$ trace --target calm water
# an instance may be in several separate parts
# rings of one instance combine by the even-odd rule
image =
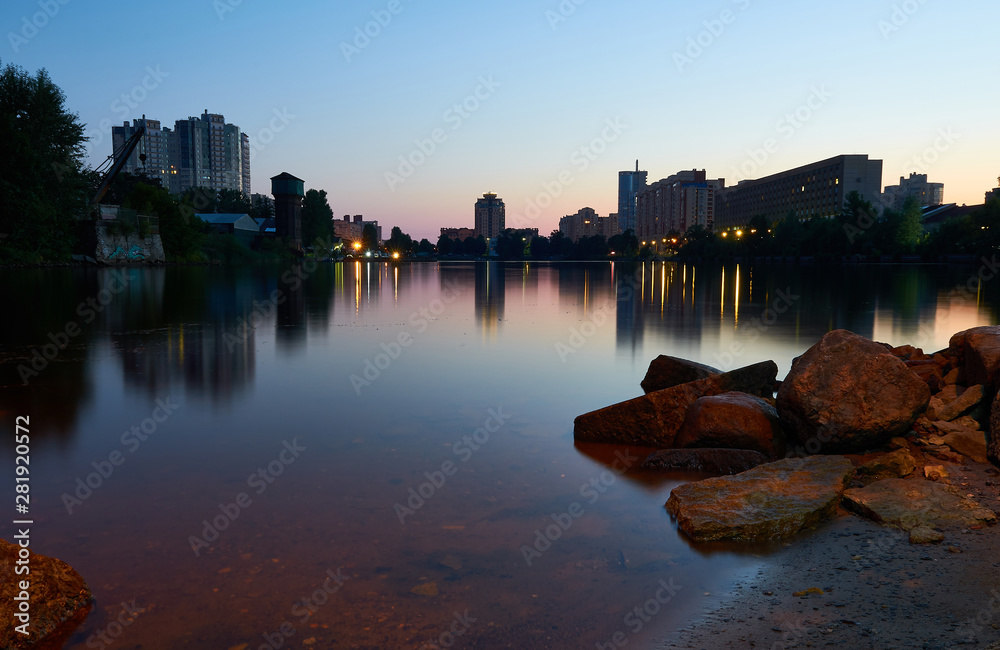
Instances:
[[[0,287],[5,313],[0,322],[0,410],[6,432],[20,414],[31,420],[32,548],[70,563],[85,577],[97,597],[93,613],[69,645],[80,649],[103,631],[117,648],[227,648],[290,647],[418,648],[431,643],[461,648],[528,647],[593,648],[621,633],[633,647],[652,647],[716,601],[735,577],[757,571],[764,549],[691,548],[662,508],[673,486],[696,477],[622,470],[641,450],[573,444],[572,421],[580,413],[641,394],[639,383],[651,358],[666,352],[727,369],[773,358],[784,375],[793,359],[829,329],[842,327],[885,342],[940,349],[958,329],[996,322],[997,286],[961,291],[974,270],[940,266],[866,266],[842,268],[591,264],[342,264],[298,269],[157,268],[128,270],[123,288],[111,269],[2,271]],[[30,368],[32,352],[70,324],[81,330],[24,385],[18,367]],[[125,628],[115,623],[125,601],[143,611]],[[649,602],[664,585],[672,585],[670,603]],[[4,464],[11,463],[12,443],[0,450]],[[538,544],[526,560],[523,547]]]

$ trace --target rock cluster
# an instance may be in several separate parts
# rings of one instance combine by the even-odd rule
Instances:
[[[642,463],[644,469],[682,469],[723,475],[675,487],[666,506],[683,532],[695,541],[775,539],[792,535],[829,517],[840,503],[848,511],[909,532],[913,543],[940,542],[945,528],[996,523],[996,515],[950,487],[947,463],[990,462],[1000,467],[1000,328],[978,327],[952,336],[949,347],[931,355],[911,346],[891,347],[843,330],[831,331],[796,360],[782,383],[775,382],[777,367],[771,360],[727,372],[664,355],[654,359],[642,383],[643,396],[579,416],[573,429],[577,440],[647,446],[659,449]]]

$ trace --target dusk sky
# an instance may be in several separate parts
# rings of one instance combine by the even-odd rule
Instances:
[[[304,179],[308,188],[326,189],[335,215],[360,214],[418,237],[436,240],[441,226],[472,227],[474,201],[486,191],[496,191],[507,205],[507,225],[535,226],[544,234],[558,226],[558,218],[590,205],[602,216],[617,210],[617,171],[633,169],[637,158],[652,182],[684,169],[700,168],[730,184],[842,154],[863,153],[884,160],[883,186],[915,171],[944,184],[946,202],[982,203],[985,190],[996,186],[1000,168],[995,4],[982,0],[948,3],[919,0],[845,0],[835,3],[729,0],[702,3],[578,0],[492,3],[391,1],[266,3],[259,0],[180,0],[169,3],[120,3],[74,0],[5,0],[0,11],[5,37],[0,60],[33,71],[45,67],[91,135],[90,163],[96,165],[111,153],[110,125],[146,115],[167,125],[208,109],[242,128],[255,142],[251,164],[253,192],[270,193],[269,178],[285,170]]]

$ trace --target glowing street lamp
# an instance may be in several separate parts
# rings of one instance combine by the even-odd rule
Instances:
[[[401,255],[397,252],[393,252],[392,256],[394,260],[395,259],[398,259],[400,256]]]

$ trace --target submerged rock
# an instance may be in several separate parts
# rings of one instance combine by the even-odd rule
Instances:
[[[658,451],[651,454],[643,461],[641,467],[645,469],[684,470],[700,471],[713,474],[725,475],[738,474],[771,460],[761,452],[743,449],[695,448],[686,449],[670,449]]]
[[[696,541],[707,541],[727,539],[750,541],[780,539],[816,525],[832,515],[844,490],[846,482],[855,471],[849,459],[838,456],[785,459],[763,465],[734,476],[711,478],[677,487],[672,492],[666,506],[684,532]]]
[[[930,399],[930,388],[882,345],[845,330],[835,330],[827,334],[794,362],[777,395],[777,410],[787,430],[805,445],[805,450],[810,453],[843,453],[858,452],[884,445],[893,437],[905,433],[923,412]]]
[[[752,450],[762,452],[772,460],[785,454],[785,437],[776,409],[759,397],[739,392],[728,392],[720,395],[699,398],[689,408],[675,442],[678,448],[720,448]]]
[[[721,374],[721,370],[691,361],[665,355],[660,355],[651,362],[644,378],[641,383],[641,387],[647,393],[672,387],[681,384]]]
[[[573,423],[575,440],[587,442],[605,442],[638,445],[663,449],[673,447],[678,432],[684,420],[688,407],[701,397],[736,391],[759,395],[769,393],[776,377],[777,367],[773,361],[766,361],[696,381],[649,393],[643,396],[578,416]]]
[[[83,621],[89,612],[93,596],[85,581],[74,569],[61,560],[29,552],[30,575],[14,574],[20,547],[0,539],[0,618],[5,622],[0,628],[0,648],[10,649],[33,648],[43,643],[48,647],[60,647]],[[23,579],[29,581],[30,607],[30,623],[27,628],[28,635],[19,634],[14,628],[21,623],[14,617],[18,610],[18,601],[13,600],[20,594],[20,583]]]
[[[920,528],[934,529],[946,526],[965,527],[997,522],[995,513],[967,497],[961,495],[948,485],[924,480],[886,479],[862,488],[848,489],[843,496],[843,504],[848,510],[877,522],[909,531]]]

